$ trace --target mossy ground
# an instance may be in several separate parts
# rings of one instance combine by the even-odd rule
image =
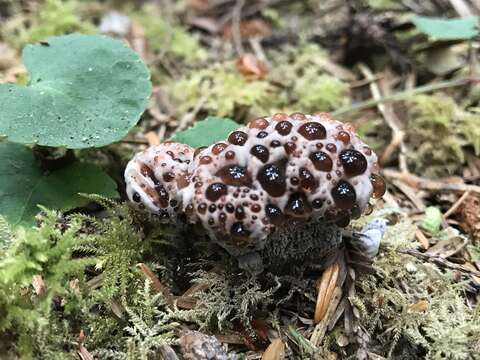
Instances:
[[[240,23],[232,25],[236,1],[217,6],[207,1],[151,1],[33,0],[0,2],[0,81],[27,82],[25,71],[19,64],[19,50],[27,43],[70,32],[96,33],[103,17],[113,10],[128,16],[134,24],[121,35],[149,64],[155,89],[151,105],[135,130],[122,142],[100,149],[75,152],[79,158],[94,160],[118,182],[120,193],[124,191],[121,172],[131,155],[153,141],[166,139],[178,128],[184,128],[209,115],[229,117],[242,124],[253,117],[278,111],[295,112],[331,111],[352,124],[381,157],[390,191],[373,213],[352,226],[357,230],[372,216],[388,219],[388,228],[378,256],[371,264],[342,247],[333,259],[344,270],[338,307],[324,336],[318,337],[319,325],[313,324],[318,282],[323,266],[300,266],[294,274],[266,272],[255,278],[239,270],[233,258],[201,236],[191,236],[190,229],[171,228],[128,204],[92,196],[92,206],[63,214],[43,208],[36,227],[11,229],[0,217],[0,359],[85,359],[87,353],[97,359],[154,359],[169,346],[180,354],[178,338],[189,328],[218,336],[239,358],[258,359],[274,337],[281,338],[290,359],[383,359],[480,359],[480,266],[478,187],[480,176],[480,124],[478,86],[473,80],[478,72],[477,41],[436,42],[416,32],[407,19],[415,13],[430,16],[458,16],[448,1],[426,1],[414,9],[394,1],[328,1],[266,2],[264,7],[245,0]],[[435,206],[448,216],[438,221],[440,228],[432,234],[418,228],[426,206]],[[248,52],[267,64],[266,74],[249,74],[238,65],[240,54]],[[378,103],[358,109],[351,104],[403,92],[399,101]],[[412,95],[420,86],[445,82],[443,89]],[[431,62],[440,47],[450,53]],[[467,191],[467,195],[457,207],[451,207]]]

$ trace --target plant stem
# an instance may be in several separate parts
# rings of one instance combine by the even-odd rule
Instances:
[[[350,105],[333,112],[332,115],[336,116],[351,112],[365,109],[376,106],[381,103],[390,102],[394,102],[402,100],[415,95],[427,92],[435,91],[447,88],[462,86],[475,82],[480,81],[480,79],[475,77],[466,77],[462,78],[434,83],[403,91],[377,99],[372,99]]]

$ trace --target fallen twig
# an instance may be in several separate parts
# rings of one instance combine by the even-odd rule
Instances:
[[[398,179],[403,182],[407,183],[410,186],[419,189],[427,190],[432,191],[455,191],[464,192],[468,191],[480,193],[480,186],[461,183],[450,183],[446,181],[428,179],[419,177],[415,175],[407,173],[403,173],[392,169],[384,169],[382,172],[385,177],[389,179]]]
[[[396,251],[403,254],[411,255],[423,260],[436,264],[436,265],[445,267],[450,269],[459,271],[469,275],[476,276],[480,276],[480,271],[474,271],[465,267],[461,265],[450,262],[441,256],[422,253],[414,249],[397,249]]]

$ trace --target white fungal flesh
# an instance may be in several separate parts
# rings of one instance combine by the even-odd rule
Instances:
[[[200,221],[214,239],[227,247],[236,246],[257,249],[263,247],[263,241],[276,226],[287,226],[292,219],[302,220],[327,218],[333,221],[358,216],[367,205],[374,189],[371,176],[377,172],[377,157],[359,138],[350,126],[332,119],[330,115],[323,113],[312,115],[296,114],[289,115],[281,114],[257,119],[231,133],[227,140],[212,145],[202,151],[194,158],[194,150],[186,145],[169,142],[152,147],[137,155],[129,163],[125,172],[128,197],[134,201],[141,202],[151,211],[172,217],[179,211],[184,211],[192,222]]]

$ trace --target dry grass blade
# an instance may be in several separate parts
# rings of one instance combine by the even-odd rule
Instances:
[[[338,278],[339,271],[339,267],[337,263],[334,263],[323,272],[321,279],[317,299],[314,317],[314,322],[319,323],[324,317],[330,304],[332,297]]]
[[[264,360],[280,360],[285,358],[285,346],[283,342],[280,338],[275,338],[267,348],[263,354],[261,359]]]
[[[162,293],[166,300],[169,305],[173,305],[174,301],[173,300],[173,296],[168,288],[162,284],[158,278],[151,270],[147,265],[143,263],[136,264],[140,269],[151,281],[154,287],[158,292]]]

